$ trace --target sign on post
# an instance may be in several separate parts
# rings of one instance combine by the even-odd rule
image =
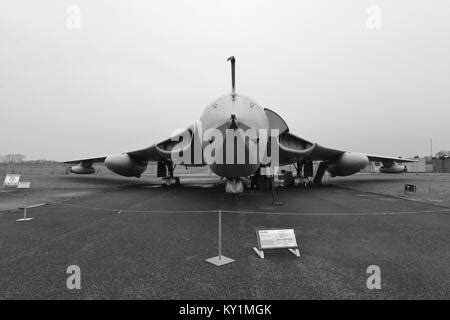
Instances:
[[[300,258],[300,255],[296,239],[295,232],[293,228],[284,228],[282,229],[257,229],[256,231],[258,248],[254,247],[253,248],[260,258],[264,258],[264,250],[273,249],[287,249],[296,256]]]
[[[19,182],[17,186],[18,189],[29,189],[30,187],[30,182]]]
[[[405,192],[416,192],[416,185],[412,184],[405,184],[404,187]]]
[[[19,184],[20,179],[20,175],[18,174],[7,174],[5,178],[3,186],[6,187],[12,187],[14,188],[18,186]]]
[[[25,190],[24,197],[24,205],[23,209],[24,211],[24,217],[17,220],[16,221],[20,222],[33,220],[33,218],[27,218],[27,200],[28,194],[27,192],[30,187],[30,182],[19,182],[17,186],[18,189],[23,189]]]

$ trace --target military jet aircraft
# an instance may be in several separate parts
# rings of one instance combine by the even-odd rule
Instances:
[[[319,184],[326,170],[333,176],[346,176],[354,174],[365,168],[372,161],[380,162],[384,165],[380,168],[380,173],[405,173],[406,167],[397,163],[413,162],[414,160],[365,154],[329,148],[307,140],[291,133],[284,119],[274,111],[264,108],[253,99],[236,93],[235,86],[235,58],[230,56],[232,91],[208,104],[197,122],[190,126],[175,133],[169,138],[145,148],[113,155],[64,162],[78,165],[70,167],[70,172],[78,174],[95,174],[94,163],[104,162],[107,168],[117,174],[129,177],[139,177],[146,169],[149,162],[157,162],[157,176],[162,178],[163,185],[180,184],[179,177],[174,177],[174,169],[176,165],[191,166],[209,166],[215,174],[227,180],[225,188],[227,192],[238,193],[244,190],[242,179],[263,172],[273,177],[277,167],[293,163],[298,177],[311,178],[313,183]],[[314,173],[313,162],[319,163]]]

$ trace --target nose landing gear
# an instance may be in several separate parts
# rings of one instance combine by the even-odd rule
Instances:
[[[176,186],[180,185],[180,178],[178,177],[163,177],[162,180],[162,185],[166,186],[170,186],[174,185]]]
[[[239,178],[230,178],[232,179],[228,179],[225,186],[225,191],[228,193],[232,193],[234,194],[239,193],[243,193],[244,189],[244,186],[242,180]]]

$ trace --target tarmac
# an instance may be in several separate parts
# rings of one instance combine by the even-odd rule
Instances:
[[[406,175],[362,175],[336,179],[320,187],[277,187],[274,196],[284,205],[273,205],[271,191],[253,191],[235,195],[225,193],[223,183],[218,178],[197,176],[182,177],[180,187],[163,187],[156,178],[129,179],[111,175],[89,176],[66,175],[22,177],[31,182],[30,204],[47,203],[26,211],[33,221],[16,222],[23,214],[18,208],[24,200],[19,191],[0,191],[0,299],[450,299],[450,207],[447,203],[450,186],[450,175]],[[251,248],[256,246],[256,228],[294,228],[301,255],[299,259],[287,250],[265,250],[265,259],[260,259]],[[204,260],[218,255],[218,210],[222,210],[222,254],[236,261],[218,268]],[[81,289],[69,290],[65,284],[69,275],[65,272],[70,265],[78,265],[81,271]],[[369,276],[367,268],[373,265],[379,266],[381,273],[381,289],[368,289],[366,282]],[[414,183],[421,187],[416,194],[404,193],[404,183]]]

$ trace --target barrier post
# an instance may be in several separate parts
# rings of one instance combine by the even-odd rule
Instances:
[[[207,259],[205,260],[208,262],[217,266],[222,266],[235,261],[235,260],[229,258],[225,256],[222,256],[222,221],[221,223],[222,217],[222,210],[218,210],[218,242],[219,240],[218,247],[218,256]]]

